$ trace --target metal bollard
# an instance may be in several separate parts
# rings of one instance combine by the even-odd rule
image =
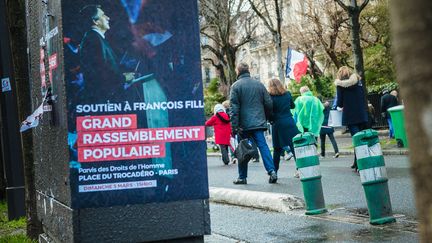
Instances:
[[[304,196],[306,204],[306,215],[312,215],[319,214],[327,212],[325,205],[322,188],[320,168],[319,165],[319,159],[317,153],[315,136],[311,133],[307,132],[305,133],[296,135],[293,139],[294,147],[296,158],[296,166],[297,166],[302,184]]]
[[[365,192],[370,218],[370,224],[376,225],[388,223],[396,221],[392,214],[392,210],[388,186],[388,179],[386,171],[384,159],[379,141],[378,134],[375,130],[369,129],[356,133],[353,137],[353,144],[355,148],[355,153],[357,157],[357,163],[360,175],[361,182]]]

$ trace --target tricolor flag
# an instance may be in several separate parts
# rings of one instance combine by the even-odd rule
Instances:
[[[289,77],[290,79],[294,79],[299,83],[302,76],[306,74],[307,72],[308,64],[308,60],[306,56],[302,53],[296,51],[290,48],[289,47],[287,51],[286,68],[286,77]]]

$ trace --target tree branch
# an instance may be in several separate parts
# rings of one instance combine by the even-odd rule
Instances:
[[[275,29],[274,31],[272,24],[268,22],[268,21],[262,13],[258,10],[256,5],[254,4],[253,0],[248,0],[248,1],[251,6],[253,10],[263,22],[264,24],[271,33],[273,34],[277,31]]]
[[[359,12],[360,12],[365,8],[369,1],[370,0],[365,0],[361,5],[359,8]]]
[[[346,5],[340,0],[334,0],[336,3],[346,11],[349,11],[349,7]]]

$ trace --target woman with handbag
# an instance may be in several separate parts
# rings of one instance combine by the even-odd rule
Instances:
[[[290,92],[285,89],[282,84],[278,79],[272,79],[268,81],[268,86],[267,88],[273,102],[273,116],[271,117],[272,127],[273,155],[273,159],[276,171],[278,171],[280,162],[280,158],[284,151],[288,153],[293,153],[295,158],[293,142],[293,137],[297,135],[299,131],[293,118],[291,111],[295,106]]]

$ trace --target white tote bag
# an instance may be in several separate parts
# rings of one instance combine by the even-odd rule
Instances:
[[[333,127],[341,127],[342,125],[342,111],[335,110],[331,110],[329,114],[328,126]]]

